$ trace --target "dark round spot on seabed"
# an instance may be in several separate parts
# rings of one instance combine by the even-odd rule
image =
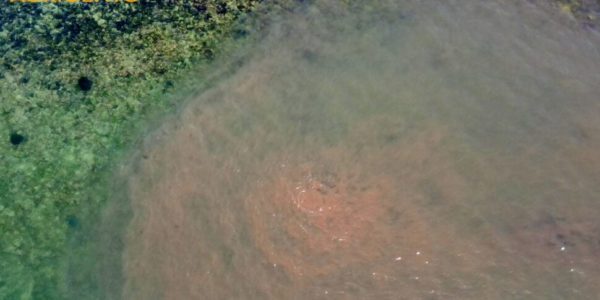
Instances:
[[[209,49],[205,49],[203,52],[205,58],[209,60],[210,60],[214,59],[215,55],[213,50]]]
[[[16,146],[21,144],[25,142],[26,141],[26,137],[20,134],[14,132],[10,134],[10,138],[9,139],[11,144]]]
[[[92,80],[85,76],[83,76],[78,79],[78,87],[83,91],[88,91],[92,89],[93,84]]]
[[[222,14],[220,15],[227,13],[228,11],[227,3],[221,3],[216,6],[216,10],[217,14]]]
[[[79,227],[80,223],[79,219],[75,216],[73,215],[69,215],[66,220],[69,227],[69,228],[73,229],[77,229]]]

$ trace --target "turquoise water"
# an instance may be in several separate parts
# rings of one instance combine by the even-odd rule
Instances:
[[[579,29],[566,17],[540,7],[511,1],[485,1],[478,3],[423,1],[384,4],[369,11],[355,12],[326,1],[288,14],[269,27],[263,40],[249,50],[248,58],[235,74],[186,102],[178,115],[167,118],[162,126],[149,134],[130,162],[124,162],[120,173],[128,195],[113,202],[131,204],[132,214],[121,255],[121,277],[99,276],[100,287],[123,286],[122,291],[110,291],[127,299],[595,299],[600,292],[596,283],[600,280],[600,203],[598,199],[600,184],[600,106],[596,90],[600,85],[599,34]]]

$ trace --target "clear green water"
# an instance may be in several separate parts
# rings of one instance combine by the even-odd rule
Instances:
[[[369,12],[352,12],[330,3],[307,7],[275,22],[238,72],[192,100],[147,137],[132,161],[124,163],[121,172],[127,195],[114,200],[115,207],[130,203],[132,215],[121,251],[107,251],[98,264],[118,256],[120,271],[99,274],[98,284],[110,294],[128,299],[595,299],[600,293],[600,198],[600,104],[596,90],[600,85],[600,37],[572,26],[567,18],[517,1],[482,1],[478,3],[422,1],[401,4],[388,3]],[[108,212],[104,222],[111,225],[113,214]]]

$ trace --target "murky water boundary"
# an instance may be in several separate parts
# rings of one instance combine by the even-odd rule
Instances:
[[[108,290],[124,282],[124,299],[257,298],[265,299],[372,298],[381,299],[460,298],[592,299],[597,293],[600,224],[595,217],[600,210],[597,200],[600,174],[600,126],[595,89],[599,84],[597,38],[592,33],[576,30],[531,7],[492,2],[471,4],[429,2],[379,3],[385,7],[357,13],[325,0],[291,14],[271,26],[267,36],[237,73],[188,102],[180,113],[149,135],[130,166],[122,170],[133,215],[123,246],[123,277],[113,276],[117,263],[98,276]]]

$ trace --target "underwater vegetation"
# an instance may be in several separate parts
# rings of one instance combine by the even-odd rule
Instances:
[[[555,4],[559,6],[560,10],[564,13],[571,15],[585,25],[594,28],[598,28],[600,21],[600,2],[592,0],[558,0]]]
[[[104,192],[94,188],[100,182],[105,182],[115,160],[134,144],[140,131],[152,116],[173,110],[177,105],[179,83],[198,67],[209,68],[211,62],[238,45],[254,32],[259,31],[266,21],[260,16],[291,8],[305,1],[215,0],[167,0],[163,1],[141,1],[135,4],[42,4],[4,3],[0,8],[0,299],[62,299],[68,297],[69,281],[65,275],[69,270],[64,256],[75,248],[85,244],[84,236],[92,225],[105,198]],[[593,1],[556,0],[553,4],[562,11],[573,15],[586,26],[597,27],[599,5]]]
[[[88,187],[102,178],[102,171],[108,168],[111,157],[131,143],[138,121],[150,113],[168,110],[172,105],[165,96],[173,92],[178,78],[194,65],[209,63],[214,56],[225,51],[221,45],[226,38],[243,38],[248,32],[238,21],[261,7],[259,1],[249,0],[233,1],[142,1],[136,4],[43,4],[3,3],[0,7],[0,271],[0,299],[64,299],[64,258],[69,233],[82,229],[91,219],[84,214],[84,207],[93,214],[103,196],[86,191]]]

